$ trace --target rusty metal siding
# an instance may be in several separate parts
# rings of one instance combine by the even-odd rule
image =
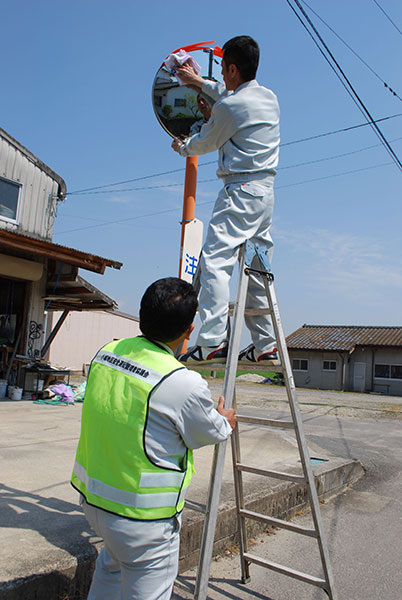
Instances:
[[[26,155],[0,135],[0,176],[11,181],[22,185],[18,218],[17,224],[6,221],[0,217],[0,227],[19,233],[26,234],[50,241],[52,237],[56,204],[56,197],[58,190],[58,182],[53,179],[39,167],[32,162]]]
[[[350,351],[356,346],[402,346],[402,327],[349,326],[317,326],[305,325],[286,337],[288,347],[295,349],[338,351]]]

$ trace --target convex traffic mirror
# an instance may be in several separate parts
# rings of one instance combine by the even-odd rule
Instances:
[[[199,94],[194,90],[180,83],[176,76],[173,61],[165,60],[155,76],[152,92],[153,106],[156,117],[164,129],[170,136],[183,138],[198,133],[203,123],[208,120],[213,103],[212,99],[205,94]],[[172,54],[184,56],[184,52],[197,62],[201,69],[199,74],[204,78],[223,83],[221,72],[221,49],[217,47],[209,47],[214,42],[207,42],[189,46],[185,46],[173,52]]]

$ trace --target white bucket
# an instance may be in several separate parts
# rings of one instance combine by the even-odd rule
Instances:
[[[9,386],[8,389],[8,398],[12,400],[21,400],[22,398],[23,388],[20,388],[16,386]]]
[[[7,385],[7,381],[8,380],[0,379],[0,399],[1,399],[6,397]]]

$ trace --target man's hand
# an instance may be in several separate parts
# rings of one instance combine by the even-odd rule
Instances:
[[[183,65],[174,66],[178,76],[184,85],[196,90],[201,90],[204,80],[201,76],[196,73],[194,69],[188,62]]]
[[[225,409],[224,406],[224,398],[225,397],[221,396],[219,398],[217,410],[222,416],[226,417],[232,429],[232,431],[235,427],[236,423],[236,419],[235,410],[233,409]]]
[[[176,152],[180,154],[180,147],[183,146],[183,142],[178,138],[174,138],[174,139],[171,145],[172,149]]]

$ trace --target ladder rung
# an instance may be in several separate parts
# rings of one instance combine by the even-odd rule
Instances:
[[[247,361],[240,360],[238,363],[237,369],[246,370],[250,372],[253,371],[276,372],[280,373],[284,372],[283,366],[276,364],[276,361],[263,361],[258,363]],[[272,362],[275,364],[270,364]]]
[[[253,424],[262,425],[270,427],[290,428],[294,428],[294,423],[289,421],[274,420],[263,418],[253,417],[242,415],[236,414],[237,422]]]
[[[206,506],[197,502],[187,499],[186,499],[184,504],[186,508],[205,514],[206,514]]]
[[[272,525],[278,527],[315,538],[319,538],[316,530],[302,527],[286,521],[244,509],[240,509],[239,514],[244,517],[259,521],[263,521]]]
[[[255,308],[245,308],[244,313],[245,315],[250,316],[259,316],[261,315],[272,314],[272,312],[268,307],[266,308],[259,309]],[[229,306],[229,316],[232,316],[234,311],[235,303],[230,301]]]
[[[325,580],[284,566],[268,560],[260,558],[254,555],[248,553],[244,553],[243,557],[248,561],[256,564],[260,566],[268,568],[275,571],[292,577],[311,584],[324,589],[328,589],[328,585]]]
[[[287,473],[278,471],[262,469],[240,463],[236,463],[235,468],[241,471],[257,474],[270,477],[292,481],[298,483],[305,483],[305,479],[304,476]]]
[[[283,366],[275,364],[271,365],[268,360],[264,363],[253,363],[249,361],[238,361],[237,370],[246,370],[249,372],[255,372],[259,371],[268,372],[278,372],[280,373],[284,371]],[[191,369],[215,371],[218,370],[225,370],[229,366],[224,362],[220,363],[209,360],[207,361],[200,361],[188,363],[189,364],[184,363],[187,367]]]

